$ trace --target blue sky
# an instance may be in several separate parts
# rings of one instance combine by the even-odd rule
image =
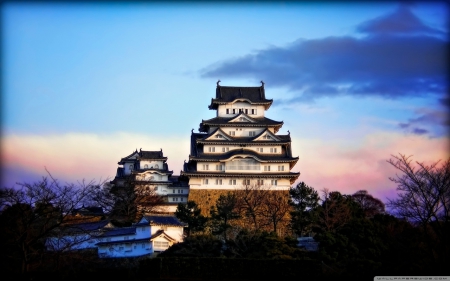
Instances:
[[[404,153],[423,161],[432,161],[448,157],[448,87],[447,83],[448,9],[443,2],[402,4],[394,2],[362,3],[279,3],[272,2],[239,4],[228,2],[210,4],[173,2],[169,4],[148,2],[122,3],[29,3],[9,2],[2,5],[2,48],[3,56],[2,83],[2,157],[3,185],[32,180],[46,174],[44,166],[56,177],[65,181],[114,177],[118,161],[135,149],[154,150],[162,149],[169,158],[169,167],[177,174],[189,153],[188,144],[191,129],[197,131],[200,120],[212,118],[216,114],[207,107],[215,92],[216,80],[221,79],[221,85],[238,86],[257,86],[264,79],[267,97],[275,101],[265,116],[285,122],[280,134],[291,132],[294,153],[301,158],[294,170],[302,172],[300,179],[318,189],[325,188],[350,193],[364,188],[381,197],[391,194],[395,188],[386,178],[396,172],[385,163],[391,154]]]

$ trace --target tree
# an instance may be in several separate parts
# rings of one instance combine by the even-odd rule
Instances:
[[[105,202],[112,202],[115,204],[112,208],[112,214],[122,219],[129,223],[133,223],[146,213],[156,212],[161,211],[161,207],[164,203],[164,199],[159,195],[156,192],[152,186],[147,184],[135,184],[131,179],[123,186],[118,186],[106,187],[106,189],[103,193]],[[112,197],[108,198],[108,196]],[[109,196],[108,194],[109,189]]]
[[[259,185],[255,183],[252,183],[248,185],[243,185],[241,188],[236,190],[235,192],[238,198],[239,202],[238,204],[245,217],[249,218],[255,230],[259,229],[264,222],[262,221],[262,217],[264,209],[264,205],[267,200],[267,197],[269,194],[271,186],[263,185]]]
[[[377,214],[384,214],[385,212],[385,204],[380,200],[376,198],[375,198],[371,195],[365,190],[360,190],[355,193],[351,196],[356,203],[358,203],[364,213],[365,217],[367,218],[371,218]]]
[[[291,209],[291,207],[289,203],[288,196],[287,192],[283,191],[270,191],[265,197],[263,204],[262,216],[266,218],[268,224],[272,226],[273,232],[277,233],[279,224],[287,220],[287,215]]]
[[[388,204],[398,215],[416,223],[424,225],[432,221],[442,221],[449,222],[450,216],[450,158],[442,163],[438,161],[428,165],[422,162],[412,162],[412,156],[407,156],[400,154],[397,156],[392,155],[393,158],[386,161],[403,174],[388,178],[397,184],[398,198],[393,200],[389,199]]]
[[[439,161],[434,162],[428,165],[423,162],[413,162],[410,156],[400,154],[386,161],[403,174],[394,176],[389,179],[397,184],[397,199],[388,199],[388,206],[394,211],[396,215],[404,218],[417,225],[420,225],[425,235],[428,246],[431,251],[430,256],[437,262],[435,263],[444,265],[449,263],[450,257],[450,158],[443,162]]]
[[[240,215],[237,209],[238,198],[234,192],[229,192],[225,195],[221,195],[216,202],[216,206],[211,208],[210,212],[213,225],[213,235],[219,235],[223,234],[224,240],[227,241],[227,231],[231,228],[230,221],[240,218]]]
[[[327,189],[322,189],[322,204],[317,208],[318,216],[317,225],[320,231],[329,232],[335,232],[340,229],[344,226],[354,217],[354,213],[355,203],[349,196],[343,195],[339,192],[335,191],[331,192]]]
[[[193,232],[199,232],[204,231],[208,219],[201,214],[201,210],[198,206],[195,201],[188,201],[187,204],[181,204],[183,203],[178,204],[175,215],[179,220],[188,224],[187,231],[188,229],[188,237]]]
[[[3,252],[1,257],[20,264],[20,272],[26,272],[30,271],[32,265],[41,259],[45,250],[45,245],[46,239],[53,235],[56,230],[61,231],[66,227],[66,220],[71,214],[74,209],[78,208],[96,192],[98,188],[94,181],[88,182],[83,181],[76,184],[61,184],[49,174],[49,177],[45,177],[40,181],[33,183],[22,183],[17,187],[0,189],[0,207],[3,211],[0,217],[1,225],[1,248],[8,247],[8,251]]]
[[[289,191],[291,198],[290,203],[294,210],[291,213],[291,228],[295,231],[297,235],[303,236],[307,232],[311,230],[311,227],[316,220],[316,210],[319,205],[320,198],[317,191],[314,188],[310,187],[303,182],[300,182],[296,187],[292,187]]]

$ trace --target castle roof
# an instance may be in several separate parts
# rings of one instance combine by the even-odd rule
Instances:
[[[236,101],[246,101],[252,104],[260,105],[264,105],[266,110],[269,108],[273,101],[272,99],[266,99],[265,94],[264,86],[254,87],[225,86],[217,85],[216,92],[216,98],[211,100],[211,104],[209,105],[209,109],[217,109],[219,104],[227,104],[232,103]]]
[[[229,122],[236,119],[236,115],[232,117],[215,117],[207,120],[203,120],[200,124],[199,131],[202,132],[208,132],[209,127],[221,127],[225,126],[230,127],[274,127],[275,134],[282,126],[284,122],[282,121],[277,121],[264,117],[257,117],[251,118],[252,122],[248,121],[240,122]]]
[[[159,151],[143,151],[141,148],[139,152],[138,153],[137,149],[129,155],[121,159],[118,163],[119,164],[124,164],[124,162],[132,162],[138,160],[161,160],[166,161],[168,157],[164,157],[163,154],[162,149]]]

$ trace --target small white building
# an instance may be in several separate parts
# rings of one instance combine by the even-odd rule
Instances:
[[[100,242],[96,244],[98,248],[98,253],[100,257],[133,257],[142,256],[164,251],[174,244],[183,241],[183,229],[185,225],[179,221],[176,217],[164,215],[150,215],[144,217],[136,224],[131,227],[114,229],[104,233],[98,237]]]

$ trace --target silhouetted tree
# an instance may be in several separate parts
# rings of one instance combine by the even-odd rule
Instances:
[[[51,237],[56,230],[61,231],[66,227],[66,219],[71,215],[73,210],[80,207],[93,194],[97,191],[98,187],[93,180],[87,183],[83,181],[76,184],[61,184],[49,174],[49,177],[45,177],[40,181],[33,183],[22,183],[17,187],[0,189],[0,207],[3,211],[1,215],[1,235],[2,251],[6,246],[9,250],[2,253],[4,258],[17,261],[20,266],[20,272],[28,272],[31,268],[31,266],[41,259],[45,249],[46,238]]]
[[[229,192],[225,195],[221,195],[216,202],[216,206],[211,208],[210,212],[213,225],[213,234],[218,235],[223,235],[225,242],[227,239],[227,231],[231,228],[230,221],[240,218],[240,215],[236,207],[237,207],[238,199],[235,193]]]
[[[320,198],[317,191],[307,185],[303,181],[296,186],[292,187],[289,191],[291,198],[290,203],[293,207],[293,211],[291,213],[291,226],[297,235],[303,236],[305,233],[310,231],[312,226],[317,219],[317,214],[316,210],[319,205]]]
[[[398,198],[394,199],[389,199],[388,205],[394,212],[398,216],[405,218],[411,222],[421,226],[426,238],[426,241],[430,250],[430,257],[434,258],[437,263],[444,265],[450,263],[450,158],[443,162],[437,161],[428,165],[423,162],[413,162],[410,156],[400,154],[386,161],[402,173],[389,179],[397,184]]]
[[[355,193],[351,196],[356,203],[358,203],[364,213],[364,214],[366,218],[370,218],[377,214],[384,214],[385,212],[385,204],[380,200],[376,198],[375,198],[371,195],[365,190],[360,190]]]
[[[200,232],[204,231],[207,223],[208,219],[201,214],[201,210],[198,206],[195,201],[188,201],[187,204],[180,203],[177,207],[175,215],[179,220],[188,224],[187,231],[188,229],[188,236],[194,232]]]

